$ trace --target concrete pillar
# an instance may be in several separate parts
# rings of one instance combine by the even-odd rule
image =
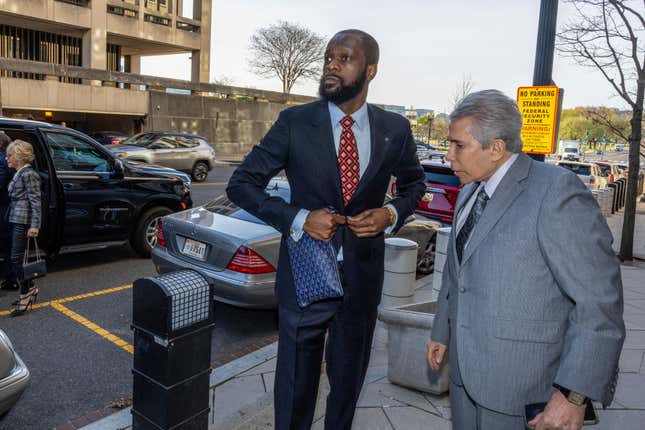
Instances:
[[[385,240],[384,273],[384,278],[381,302],[381,307],[386,308],[404,305],[413,302],[414,288],[416,281],[416,263],[418,251],[418,243],[407,239],[394,237]]]
[[[85,32],[82,41],[82,66],[88,68],[106,70],[107,64],[107,27],[106,0],[93,0],[91,3],[91,21],[92,29]],[[101,86],[101,81],[90,81],[91,85]]]
[[[443,275],[443,271],[447,257],[448,249],[448,244],[451,231],[451,227],[445,227],[437,230],[435,253],[435,259],[433,277],[433,290],[439,292],[441,288],[441,284]]]
[[[192,51],[191,78],[191,82],[197,82],[208,83],[210,78],[210,51],[211,45],[210,41],[211,35],[210,31],[212,14],[211,11],[211,0],[195,0],[193,6],[194,7],[193,18],[201,21],[201,38],[200,51]]]

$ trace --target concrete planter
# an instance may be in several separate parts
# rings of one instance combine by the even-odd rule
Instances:
[[[449,377],[448,356],[446,355],[442,368],[437,372],[432,371],[427,362],[427,345],[434,319],[436,303],[432,301],[412,304],[387,309],[379,308],[379,319],[388,325],[388,379],[393,383],[433,394],[441,394],[449,390]]]

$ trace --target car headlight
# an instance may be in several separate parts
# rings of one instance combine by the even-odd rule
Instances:
[[[120,158],[124,158],[128,155],[126,153],[120,152],[122,153],[117,153],[117,156]]]
[[[174,189],[175,193],[180,196],[184,196],[188,194],[189,194],[191,187],[191,182],[189,181],[181,181],[181,183],[175,184]]]

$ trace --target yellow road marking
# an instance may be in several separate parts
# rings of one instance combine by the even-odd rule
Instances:
[[[131,354],[133,354],[133,345],[129,344],[125,341],[92,322],[79,314],[62,305],[60,300],[49,302],[50,306],[60,312],[94,332],[105,339],[111,342]]]
[[[86,298],[98,296],[108,294],[125,290],[132,288],[131,284],[126,285],[102,290],[68,297],[51,301],[41,303],[33,305],[33,308],[36,309],[49,306],[54,302],[65,303]],[[11,313],[12,310],[0,311],[0,316],[5,316]]]

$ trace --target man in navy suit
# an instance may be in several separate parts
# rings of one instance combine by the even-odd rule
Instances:
[[[377,73],[379,47],[373,37],[359,30],[348,30],[336,33],[326,48],[319,101],[284,110],[261,142],[255,146],[232,176],[227,189],[229,199],[279,230],[283,235],[276,284],[279,318],[279,342],[275,386],[275,424],[277,429],[309,429],[313,421],[322,359],[324,349],[331,392],[327,400],[325,428],[338,430],[351,428],[356,403],[365,377],[383,281],[384,234],[396,231],[416,207],[424,191],[424,175],[416,155],[416,148],[408,121],[400,115],[389,113],[366,103],[368,85]],[[332,240],[337,256],[344,292],[343,298],[325,300],[300,308],[297,303],[288,253],[285,241],[288,236],[298,241],[304,233],[321,240]],[[270,179],[282,170],[286,172],[291,191],[290,203],[270,195],[264,190]],[[397,196],[384,207],[384,200],[391,175],[397,177]]]

